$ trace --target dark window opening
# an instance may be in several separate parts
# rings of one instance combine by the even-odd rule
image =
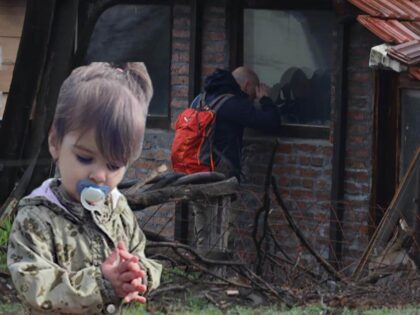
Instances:
[[[401,89],[401,128],[400,141],[401,145],[400,150],[400,169],[399,174],[400,179],[404,176],[407,171],[411,161],[415,155],[416,151],[420,146],[420,90],[416,89]]]
[[[84,62],[102,61],[113,62],[141,61],[145,63],[153,83],[154,93],[149,109],[149,116],[154,121],[160,118],[169,120],[170,82],[170,68],[171,16],[171,7],[167,5],[116,5],[106,10],[100,17],[95,26]]]
[[[333,11],[297,10],[272,10],[244,9],[243,55],[244,65],[248,66],[256,71],[262,81],[272,87],[271,97],[281,110],[283,123],[326,127],[330,126],[331,98],[331,72],[333,56],[333,35],[335,20]]]

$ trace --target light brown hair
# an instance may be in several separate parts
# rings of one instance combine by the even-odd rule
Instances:
[[[70,75],[63,83],[60,90],[55,114],[52,127],[56,133],[58,142],[61,143],[65,135],[72,131],[80,130],[84,132],[93,129],[95,133],[96,142],[101,153],[107,160],[122,163],[126,165],[131,163],[139,157],[141,151],[148,108],[153,92],[152,84],[144,63],[128,63],[121,67],[114,67],[104,62],[96,62],[74,69]]]

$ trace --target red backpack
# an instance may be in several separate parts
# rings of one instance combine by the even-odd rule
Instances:
[[[213,156],[213,140],[216,116],[216,112],[227,100],[233,96],[232,94],[223,94],[217,97],[208,105],[205,104],[205,93],[197,96],[194,100],[191,107],[186,109],[179,114],[175,126],[175,135],[172,147],[171,157],[173,170],[177,172],[182,172],[188,174],[209,171],[214,171],[215,168]]]

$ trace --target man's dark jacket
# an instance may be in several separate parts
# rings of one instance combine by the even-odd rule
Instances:
[[[249,99],[248,95],[242,91],[240,87],[230,72],[219,69],[205,79],[204,90],[206,94],[206,103],[209,104],[213,99],[222,94],[233,94],[234,96],[227,100],[218,110],[216,114],[216,124],[213,144],[216,152],[216,162],[220,163],[220,156],[217,156],[217,152],[221,152],[223,156],[222,160],[226,158],[231,170],[230,174],[239,177],[241,166],[241,161],[242,141],[244,129],[246,127],[267,131],[275,131],[279,129],[280,123],[280,116],[275,105],[269,97],[263,97],[260,99],[261,109],[257,109]]]

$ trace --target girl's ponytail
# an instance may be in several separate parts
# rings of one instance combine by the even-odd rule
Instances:
[[[144,96],[146,104],[149,104],[151,99],[153,95],[153,88],[151,80],[146,67],[143,62],[127,62],[124,66],[124,70],[126,71],[129,78],[130,89],[139,97]]]

